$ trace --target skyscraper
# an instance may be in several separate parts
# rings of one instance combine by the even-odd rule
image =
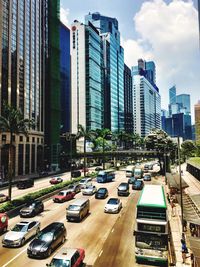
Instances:
[[[77,133],[79,123],[80,124],[89,130],[93,129],[94,130],[98,128],[100,129],[103,127],[104,111],[104,102],[103,79],[103,67],[102,40],[98,31],[90,22],[86,25],[75,20],[71,27],[71,58],[72,62],[71,73],[71,105],[72,109],[71,116],[71,125],[72,133]]]
[[[143,76],[141,75],[134,75],[133,78],[133,105],[134,129],[134,133],[136,133],[143,137],[147,136],[153,128],[161,129],[161,99],[160,95],[153,85]]]
[[[117,131],[124,130],[124,51],[120,44],[120,33],[118,27],[118,21],[114,18],[103,16],[98,13],[89,14],[85,16],[85,23],[91,22],[96,28],[100,33],[103,43],[103,59],[104,81],[104,127],[111,129],[113,132]]]
[[[176,86],[175,85],[169,89],[169,104],[176,104]]]
[[[191,113],[190,99],[190,95],[188,94],[179,94],[181,95],[177,95],[176,98],[176,102],[180,105],[180,109],[184,109],[182,110],[186,112],[182,112],[188,115],[192,114]]]
[[[71,118],[70,120],[71,114],[71,108],[70,93],[71,95],[70,86],[70,76],[71,72],[70,68],[71,66],[70,61],[71,63],[70,54],[70,31],[64,24],[60,23],[60,66],[61,86],[61,133],[63,133],[70,132],[71,124]]]
[[[198,141],[199,143],[200,139],[200,99],[196,105],[195,103],[195,131],[196,141]]]
[[[125,63],[124,65],[124,116],[125,132],[129,133],[133,133],[133,101],[132,84],[132,79],[131,70]]]
[[[42,63],[43,59],[42,56],[45,49],[43,36],[42,34],[43,20],[42,16],[44,5],[39,1],[19,1],[15,0],[11,1],[7,0],[4,1],[0,0],[0,93],[0,101],[1,105],[0,112],[2,112],[2,105],[4,101],[21,110],[25,118],[35,120],[35,126],[30,131],[28,138],[22,135],[15,136],[14,140],[15,160],[15,174],[18,175],[34,172],[41,167],[42,161],[37,159],[41,156],[44,139],[44,86],[43,82],[45,78],[45,74]],[[7,156],[5,145],[1,150],[1,167],[7,170]],[[3,138],[5,144],[9,143],[9,135],[6,133],[2,133],[1,142]]]

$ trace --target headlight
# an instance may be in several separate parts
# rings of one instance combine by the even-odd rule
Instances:
[[[48,247],[42,247],[41,250],[41,252],[43,252],[47,251]]]

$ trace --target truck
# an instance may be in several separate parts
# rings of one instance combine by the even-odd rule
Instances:
[[[135,168],[134,173],[135,180],[136,179],[142,179],[143,173],[143,172],[142,168]]]
[[[110,169],[109,170],[105,170],[99,171],[98,176],[97,174],[97,178],[96,178],[98,183],[102,183],[111,182],[114,178],[115,180],[115,174],[114,170]]]
[[[126,167],[126,177],[132,177],[134,175],[134,171],[135,167],[132,165],[130,165]]]

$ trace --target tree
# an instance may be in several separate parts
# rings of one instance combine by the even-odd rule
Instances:
[[[24,119],[22,112],[18,109],[17,109],[10,105],[5,102],[3,104],[2,116],[0,116],[0,131],[3,132],[8,132],[10,137],[9,147],[8,172],[8,176],[9,186],[8,195],[11,201],[12,193],[12,188],[13,168],[13,139],[14,135],[18,135],[19,133],[23,134],[27,136],[28,135],[28,131],[32,126],[33,128],[34,124],[33,120],[28,119]]]
[[[177,146],[173,141],[168,135],[167,133],[160,129],[152,129],[152,130],[148,136],[145,139],[146,148],[150,150],[150,149],[159,151],[158,152],[158,157],[161,169],[161,171],[160,169],[161,174],[165,174],[165,170],[169,171],[169,159],[168,155],[170,154],[177,149]]]
[[[92,140],[95,135],[95,132],[92,130],[88,130],[86,129],[81,125],[79,123],[78,127],[78,131],[76,137],[78,139],[82,138],[83,136],[84,142],[84,153],[83,151],[84,155],[84,177],[86,174],[86,141],[88,140]]]
[[[195,156],[196,148],[196,147],[193,141],[189,140],[185,140],[181,145],[181,153],[184,159],[184,160],[190,157]]]
[[[103,169],[105,169],[105,151],[106,139],[112,135],[112,133],[109,129],[105,128],[101,129],[96,129],[96,135],[98,140],[99,138],[100,143],[102,140],[102,144],[103,160]]]

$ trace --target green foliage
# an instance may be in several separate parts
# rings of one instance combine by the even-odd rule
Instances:
[[[191,164],[192,165],[197,166],[195,167],[200,168],[200,157],[192,157],[194,158],[190,158],[187,162]]]
[[[196,147],[193,141],[189,140],[185,140],[181,145],[181,153],[184,159],[186,159],[190,157],[195,156],[196,148]]]

